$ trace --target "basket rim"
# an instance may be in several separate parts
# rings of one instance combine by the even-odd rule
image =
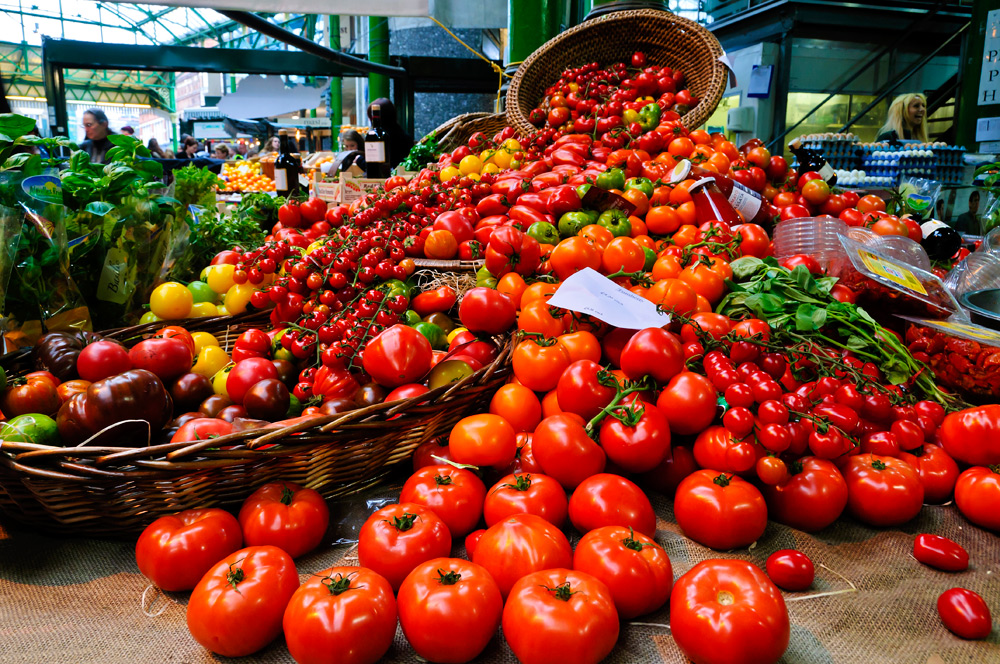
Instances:
[[[666,10],[656,9],[637,9],[613,12],[585,21],[553,37],[538,48],[520,64],[508,88],[506,110],[507,122],[523,135],[534,131],[535,127],[528,122],[518,103],[510,103],[520,101],[520,90],[524,77],[537,60],[565,41],[575,38],[588,32],[598,30],[606,24],[627,21],[642,17],[649,17],[661,19],[666,23],[681,25],[699,35],[716,57],[713,59],[712,80],[719,78],[720,84],[703,96],[697,105],[680,119],[687,126],[686,119],[700,116],[709,104],[712,108],[704,117],[703,122],[709,117],[724,95],[728,79],[728,71],[719,58],[725,54],[721,45],[712,33],[702,25]]]

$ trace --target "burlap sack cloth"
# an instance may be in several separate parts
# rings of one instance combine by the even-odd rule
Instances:
[[[790,645],[782,662],[811,664],[896,662],[917,664],[1000,663],[1000,631],[996,627],[987,641],[966,642],[943,628],[936,611],[936,598],[949,587],[962,586],[980,593],[992,608],[995,626],[1000,616],[1000,537],[967,523],[953,506],[925,508],[919,518],[901,529],[873,530],[845,517],[816,537],[771,522],[754,548],[719,554],[696,544],[681,535],[669,500],[653,496],[659,519],[657,538],[669,554],[676,578],[707,557],[747,558],[762,567],[768,555],[777,549],[796,548],[809,555],[816,565],[816,581],[810,592],[786,594],[792,627]],[[0,531],[0,662],[95,663],[293,662],[281,639],[253,657],[233,660],[209,654],[190,637],[185,624],[186,593],[161,594],[138,573],[134,558],[134,542],[54,538],[12,526]],[[607,663],[686,662],[670,635],[668,608],[623,625],[619,643]],[[956,575],[921,566],[911,555],[913,536],[923,531],[951,537],[970,552],[971,569]],[[334,518],[328,541],[352,540],[368,514],[382,503],[393,501],[398,492],[384,490],[330,504]],[[303,580],[310,574],[336,564],[358,564],[351,543],[333,543],[296,561]],[[493,640],[476,662],[517,662],[501,636]],[[384,662],[421,662],[399,632]],[[453,553],[465,556],[460,542]]]

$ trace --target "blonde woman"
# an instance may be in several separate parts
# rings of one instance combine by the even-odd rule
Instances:
[[[927,101],[925,96],[920,93],[906,93],[895,98],[889,108],[886,123],[879,131],[876,141],[907,140],[916,140],[924,143],[929,142],[926,125]]]

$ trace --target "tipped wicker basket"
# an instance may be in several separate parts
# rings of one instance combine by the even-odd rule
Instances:
[[[235,433],[209,440],[138,447],[118,443],[113,434],[102,437],[101,446],[63,447],[0,441],[0,513],[32,527],[64,534],[119,535],[136,532],[159,516],[187,509],[237,504],[263,483],[279,479],[295,482],[331,497],[357,492],[379,481],[391,465],[407,460],[418,445],[446,434],[464,415],[482,411],[509,374],[511,346],[508,342],[494,363],[455,383],[406,400],[377,404],[336,415],[323,416],[283,428],[264,428]],[[267,312],[233,318],[199,319],[187,326],[215,334],[227,351],[231,349],[240,333],[266,319]],[[29,353],[20,351],[0,358],[0,364],[14,377],[32,370]],[[160,322],[103,334],[132,343],[164,325]]]
[[[703,124],[718,106],[727,85],[727,69],[719,59],[725,51],[711,32],[694,22],[665,11],[646,9],[611,13],[585,22],[562,33],[544,44],[521,64],[514,77],[507,94],[507,121],[524,137],[537,130],[528,120],[528,114],[543,99],[546,89],[554,83],[565,69],[596,61],[603,65],[626,60],[636,50],[644,51],[650,64],[678,68],[685,72],[688,88],[701,101],[681,118],[686,127],[693,129]]]
[[[433,130],[442,151],[449,151],[466,144],[470,137],[477,132],[483,132],[489,139],[508,125],[505,114],[495,114],[483,112],[476,112],[456,116]],[[425,142],[431,134],[422,138],[420,142]]]

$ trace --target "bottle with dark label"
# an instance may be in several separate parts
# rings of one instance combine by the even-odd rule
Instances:
[[[372,125],[365,138],[366,178],[385,179],[391,176],[391,166],[389,162],[389,141],[388,134],[382,126],[380,105],[374,104],[371,109]]]
[[[822,178],[831,186],[835,185],[837,181],[837,176],[832,166],[828,163],[821,150],[811,149],[803,147],[799,137],[790,142],[788,146],[790,150],[795,156],[798,162],[799,166],[798,170],[800,174],[812,171],[819,173]]]
[[[922,238],[921,244],[931,260],[948,260],[957,253],[961,247],[962,242],[961,235],[952,227],[941,221],[932,219],[921,225]]]
[[[300,192],[301,184],[299,178],[299,173],[301,169],[301,164],[298,158],[292,154],[288,129],[280,129],[279,134],[279,152],[274,164],[274,181],[277,195],[288,198]]]

